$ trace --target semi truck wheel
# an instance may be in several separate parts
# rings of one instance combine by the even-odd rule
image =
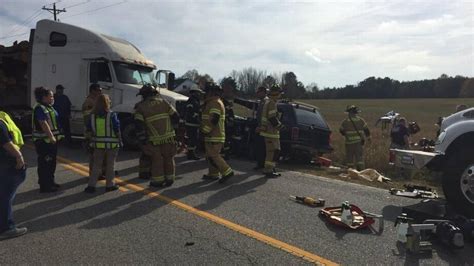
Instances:
[[[456,210],[474,219],[474,157],[470,156],[463,156],[463,158],[456,157],[452,158],[448,164],[447,170],[443,173],[443,190],[447,200]]]
[[[122,123],[121,133],[123,142],[125,147],[130,149],[134,149],[138,148],[138,140],[137,140],[135,124],[133,118],[126,118]]]

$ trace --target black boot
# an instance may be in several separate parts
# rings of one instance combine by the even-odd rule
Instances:
[[[219,180],[219,176],[213,176],[205,174],[205,175],[202,176],[202,179],[205,180],[210,180],[214,181],[215,180]]]

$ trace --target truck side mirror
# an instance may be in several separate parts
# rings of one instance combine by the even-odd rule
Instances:
[[[175,78],[175,74],[172,72],[168,74],[168,80],[167,85],[169,91],[170,89],[170,91],[174,89]]]

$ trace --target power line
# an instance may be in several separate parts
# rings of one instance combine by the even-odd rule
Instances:
[[[46,10],[50,12],[54,15],[54,21],[57,21],[57,15],[63,12],[66,12],[65,8],[64,8],[61,10],[56,9],[56,3],[57,2],[53,3],[53,7],[52,9],[50,8],[46,8],[46,6],[43,6],[42,10]]]
[[[10,38],[24,35],[29,34],[29,32],[24,32],[26,33],[19,34],[8,36],[0,37],[0,39],[6,39]]]
[[[86,11],[82,12],[66,17],[66,18],[70,18],[72,17],[81,15],[91,13],[107,8],[118,5],[122,4],[126,2],[126,0],[122,1],[124,2],[121,2],[105,6],[99,8]]]
[[[81,2],[70,6],[64,7],[66,8],[70,8],[82,5],[90,2],[92,0],[87,0],[83,2]]]
[[[37,10],[27,18],[19,24],[13,25],[11,29],[7,34],[8,35],[13,33],[17,31],[19,27],[24,26],[28,23],[33,19],[40,15],[41,10]]]

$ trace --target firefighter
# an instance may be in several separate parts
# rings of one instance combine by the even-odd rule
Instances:
[[[267,94],[267,88],[261,85],[256,92],[257,101],[252,100],[248,100],[237,98],[233,101],[237,104],[244,106],[252,110],[255,115],[255,119],[257,123],[255,128],[254,141],[254,151],[257,164],[253,169],[255,170],[259,170],[264,168],[265,156],[265,142],[263,137],[259,133],[261,122],[262,111],[266,100],[268,99]]]
[[[102,93],[102,89],[98,83],[94,83],[89,86],[89,93],[84,102],[82,106],[82,112],[84,124],[84,128],[86,130],[87,123],[90,119],[90,115],[94,107],[95,103],[97,99]],[[90,148],[90,144],[86,141],[85,141],[84,145],[86,149],[89,156],[89,178],[92,174],[93,164],[94,161],[93,156],[93,149]],[[99,180],[105,180],[105,165],[104,163],[102,173],[99,177]],[[87,131],[85,130],[85,135],[86,139],[90,139],[90,135],[89,137]]]
[[[190,96],[186,104],[186,111],[185,120],[186,134],[188,138],[187,148],[188,150],[187,159],[192,160],[201,160],[196,154],[196,149],[198,141],[198,137],[200,122],[200,115],[201,111],[200,100],[203,91],[197,87],[193,86],[190,90]]]
[[[225,110],[224,105],[220,97],[222,90],[219,86],[213,83],[206,83],[205,92],[206,93],[204,106],[202,114],[201,127],[200,126],[201,131],[204,135],[206,158],[209,165],[209,173],[202,176],[204,180],[219,180],[219,183],[224,183],[235,174],[232,169],[221,156],[220,152],[221,152],[225,139]]]
[[[149,180],[151,177],[151,157],[144,152],[146,151],[141,150],[140,156],[139,159],[139,178]],[[134,111],[136,112],[138,106],[143,102],[143,100],[134,105]]]
[[[161,97],[156,89],[151,85],[147,84],[142,87],[137,95],[142,95],[143,101],[137,104],[134,116],[136,122],[137,136],[141,146],[142,151],[151,158],[151,174],[150,187],[157,187],[170,186],[174,183],[175,177],[175,163],[174,158],[177,150],[176,146],[175,133],[173,125],[179,123],[179,116],[175,109]]]
[[[264,137],[266,153],[263,172],[267,178],[275,178],[281,176],[281,174],[277,173],[275,169],[280,153],[280,131],[283,127],[282,123],[280,122],[277,110],[277,100],[281,97],[282,91],[279,85],[275,84],[270,89],[268,94],[268,98],[265,102],[262,109],[260,126],[259,131],[261,136]]]
[[[41,193],[56,192],[60,186],[55,181],[56,160],[57,152],[57,142],[64,137],[60,132],[60,128],[58,122],[58,114],[52,106],[54,102],[54,97],[52,91],[43,87],[37,87],[34,92],[37,103],[34,108],[32,115],[32,129],[33,131],[32,135],[38,157],[37,168],[40,190]]]
[[[340,128],[340,132],[345,138],[345,144],[346,154],[345,159],[347,167],[354,167],[355,164],[357,170],[361,170],[365,169],[365,166],[363,154],[363,146],[365,142],[365,137],[370,142],[370,132],[368,128],[367,123],[357,114],[361,112],[357,106],[351,105],[346,107],[346,112],[349,116],[344,120],[342,122]]]

